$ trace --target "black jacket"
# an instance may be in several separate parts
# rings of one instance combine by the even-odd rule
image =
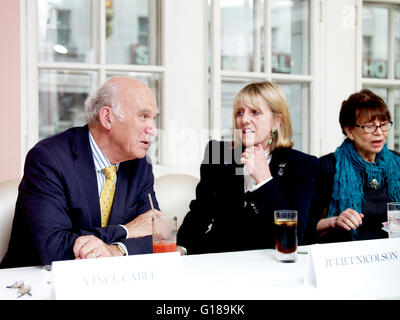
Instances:
[[[315,184],[315,178],[318,168],[318,159],[314,157],[292,149],[274,149],[269,167],[274,178],[253,192],[244,193],[243,165],[239,162],[243,149],[239,147],[232,150],[230,142],[224,142],[210,141],[206,148],[204,159],[200,169],[201,179],[196,189],[196,199],[191,202],[190,209],[183,222],[178,232],[178,244],[187,248],[189,254],[257,249],[274,247],[273,222],[273,211],[280,209],[293,209],[298,210],[298,239],[302,239]]]

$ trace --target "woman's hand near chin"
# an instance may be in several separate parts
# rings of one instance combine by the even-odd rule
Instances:
[[[251,177],[255,180],[257,184],[265,180],[270,178],[272,176],[270,172],[269,166],[265,155],[265,151],[260,143],[254,146],[247,147],[243,153],[242,152],[241,162],[247,169]]]

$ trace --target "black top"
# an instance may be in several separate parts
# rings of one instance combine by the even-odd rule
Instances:
[[[312,202],[305,240],[306,243],[314,243],[339,242],[352,240],[350,231],[335,229],[331,229],[328,233],[323,236],[318,235],[316,231],[316,226],[319,220],[327,217],[329,207],[333,189],[334,178],[336,170],[336,158],[332,152],[320,158],[320,168],[316,183],[316,191]],[[361,211],[364,215],[361,226],[358,229],[358,234],[355,240],[362,240],[387,238],[388,234],[381,229],[383,222],[387,221],[387,213],[386,204],[391,201],[388,194],[388,186],[386,182],[376,190],[366,185],[364,188],[364,198],[362,202]]]
[[[190,209],[183,222],[178,232],[178,244],[187,248],[189,254],[257,249],[274,247],[273,220],[273,211],[280,209],[296,209],[298,213],[298,239],[302,239],[315,184],[315,178],[318,168],[318,158],[289,148],[274,149],[269,167],[273,178],[255,191],[244,193],[243,165],[239,162],[243,149],[239,147],[232,150],[231,143],[212,141],[207,145],[204,159],[200,169],[201,179],[196,189],[196,199],[191,202]]]

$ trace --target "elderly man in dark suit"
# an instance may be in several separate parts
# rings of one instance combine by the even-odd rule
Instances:
[[[86,101],[86,126],[71,129],[41,141],[30,150],[26,158],[24,173],[19,189],[9,248],[1,264],[2,268],[36,265],[49,265],[54,261],[61,260],[93,258],[152,252],[151,231],[151,209],[148,194],[152,196],[154,205],[158,209],[153,187],[154,178],[151,164],[145,156],[151,137],[157,134],[154,120],[158,113],[155,99],[150,89],[140,81],[126,77],[114,77],[103,84],[99,90]]]

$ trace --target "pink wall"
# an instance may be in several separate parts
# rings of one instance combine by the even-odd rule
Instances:
[[[21,88],[20,83],[21,77],[20,73],[21,69],[20,64],[20,0],[0,0],[1,7],[0,14],[0,41],[1,45],[0,56],[0,95],[1,99],[0,108],[1,119],[0,130],[0,182],[6,180],[21,177],[21,172],[21,103],[20,92]]]

